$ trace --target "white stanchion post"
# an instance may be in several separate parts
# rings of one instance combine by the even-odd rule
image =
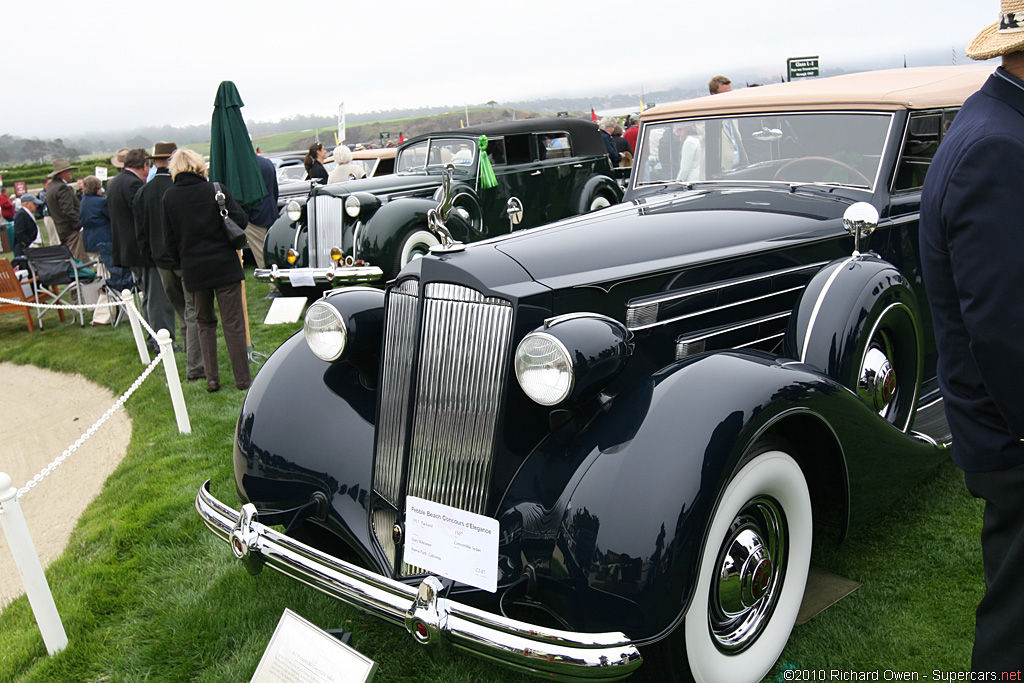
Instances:
[[[13,488],[11,477],[5,473],[0,472],[0,523],[8,540],[11,550],[48,653],[52,656],[64,649],[69,643],[39,559],[29,532],[24,515],[17,500],[17,489]]]
[[[190,434],[191,429],[174,355],[172,339],[168,330],[160,329],[157,333],[157,341],[162,352],[166,352],[163,356],[163,364],[178,426],[179,433]]]
[[[137,312],[134,305],[125,305],[141,361],[143,365],[149,365],[150,361],[150,357],[143,330],[139,321]],[[122,292],[122,299],[127,302],[129,301],[134,302],[131,291],[125,288]]]

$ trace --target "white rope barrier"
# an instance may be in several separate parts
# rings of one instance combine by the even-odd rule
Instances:
[[[103,415],[57,458],[45,467],[21,488],[17,490],[17,499],[19,499],[41,482],[84,444],[99,428],[104,423],[120,408],[156,367],[160,361],[165,356],[166,352],[162,351],[132,384]]]
[[[48,304],[21,301],[0,297],[0,302],[38,308],[82,311],[107,306],[125,306],[142,362],[146,367],[141,374],[107,411],[72,444],[21,488],[16,490],[9,474],[0,472],[0,524],[7,538],[48,653],[52,656],[67,647],[68,640],[18,500],[43,481],[69,457],[81,448],[117,410],[122,408],[129,397],[135,392],[162,360],[180,433],[191,433],[190,425],[175,361],[170,332],[164,329],[155,332],[139,313],[130,290],[122,290],[122,300],[95,304]],[[155,340],[161,350],[150,363],[147,345],[142,336],[142,328]]]

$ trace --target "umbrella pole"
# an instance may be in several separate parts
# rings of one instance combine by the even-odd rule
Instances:
[[[241,287],[243,306],[243,313],[244,317],[248,360],[252,363],[257,363],[261,362],[269,356],[255,351],[251,341],[246,293],[245,280],[243,276]],[[242,249],[237,251],[238,255],[244,271],[244,258]]]

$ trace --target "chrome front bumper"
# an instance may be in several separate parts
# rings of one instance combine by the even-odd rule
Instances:
[[[405,627],[419,644],[434,646],[449,645],[485,659],[498,662],[524,672],[562,681],[618,680],[632,674],[641,664],[640,654],[622,633],[578,633],[545,628],[506,618],[440,597],[441,583],[434,577],[425,578],[417,588],[388,578],[330,556],[259,523],[255,507],[248,503],[238,512],[213,497],[207,480],[197,495],[196,508],[208,527],[229,544],[237,557],[245,561],[250,572],[255,573],[266,565],[375,616]]]
[[[305,286],[302,281],[311,278],[314,284],[326,284],[330,285],[342,283],[346,284],[372,282],[380,279],[383,275],[382,269],[376,266],[343,266],[323,268],[309,268],[281,269],[274,265],[268,269],[255,269],[254,274],[257,279],[275,282],[283,282],[299,286]],[[292,275],[294,269],[297,283],[293,282]]]

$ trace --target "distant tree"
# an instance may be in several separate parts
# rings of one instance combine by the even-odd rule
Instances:
[[[497,102],[493,100],[491,100],[486,103],[486,104],[492,108],[497,104]]]
[[[30,161],[38,163],[43,163],[46,155],[48,145],[44,142],[37,139],[27,140],[22,140],[22,147],[21,158]]]
[[[141,135],[136,135],[128,140],[126,144],[128,148],[148,148],[150,144],[150,139]]]

